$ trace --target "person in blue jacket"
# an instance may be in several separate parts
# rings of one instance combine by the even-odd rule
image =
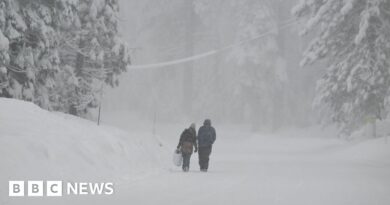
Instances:
[[[211,125],[211,121],[210,119],[206,119],[201,127],[199,128],[197,140],[198,140],[198,152],[199,160],[200,170],[204,172],[207,172],[209,165],[209,158],[212,151],[212,147],[216,139],[216,133],[215,129]]]

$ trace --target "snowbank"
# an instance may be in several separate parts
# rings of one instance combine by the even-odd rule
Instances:
[[[112,127],[104,126],[97,126],[96,123],[66,114],[49,112],[40,108],[32,103],[11,99],[0,98],[0,163],[1,167],[0,181],[1,185],[0,192],[0,199],[8,195],[7,185],[9,180],[40,180],[91,181],[127,182],[152,173],[159,170],[158,161],[158,150],[153,151],[148,142],[144,142],[145,137],[139,136],[132,136],[125,132]]]

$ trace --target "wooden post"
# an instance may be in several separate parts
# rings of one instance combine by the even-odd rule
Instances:
[[[98,113],[98,117],[97,124],[99,127],[100,123],[101,113],[101,108],[103,97],[103,84],[104,86],[103,82],[101,88],[100,93],[101,91],[100,95],[100,99]]]
[[[101,111],[101,101],[99,105],[98,116],[98,120],[97,125],[100,125],[100,121]]]
[[[153,137],[156,137],[156,111],[154,112],[153,125],[153,130],[152,131]]]
[[[376,138],[377,134],[376,127],[376,120],[377,119],[373,118],[371,123],[372,125],[372,137],[375,138]]]

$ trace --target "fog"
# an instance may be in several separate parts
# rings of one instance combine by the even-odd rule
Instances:
[[[107,0],[43,0],[39,1],[17,0],[0,0],[0,164],[2,168],[0,177],[0,204],[95,204],[152,204],[224,204],[249,204],[329,205],[364,204],[388,205],[390,201],[390,0]]]
[[[316,82],[321,75],[322,69],[317,66],[301,67],[299,63],[310,36],[302,37],[298,35],[302,24],[291,15],[291,10],[297,1],[277,1],[247,0],[243,1],[199,0],[186,1],[182,0],[150,0],[146,1],[129,0],[121,2],[120,29],[131,50],[131,65],[121,77],[119,87],[113,88],[106,87],[102,108],[102,120],[107,114],[124,113],[140,119],[151,120],[155,119],[160,122],[198,121],[209,118],[218,123],[248,124],[255,130],[274,130],[290,126],[303,127],[316,123],[316,118],[312,105]],[[167,66],[155,66],[165,62],[169,62]],[[190,59],[194,56],[200,58]]]

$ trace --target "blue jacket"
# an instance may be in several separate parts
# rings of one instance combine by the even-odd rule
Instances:
[[[216,132],[214,128],[212,126],[208,125],[204,125],[199,129],[198,134],[198,147],[203,147],[212,145],[215,142],[216,138]]]

